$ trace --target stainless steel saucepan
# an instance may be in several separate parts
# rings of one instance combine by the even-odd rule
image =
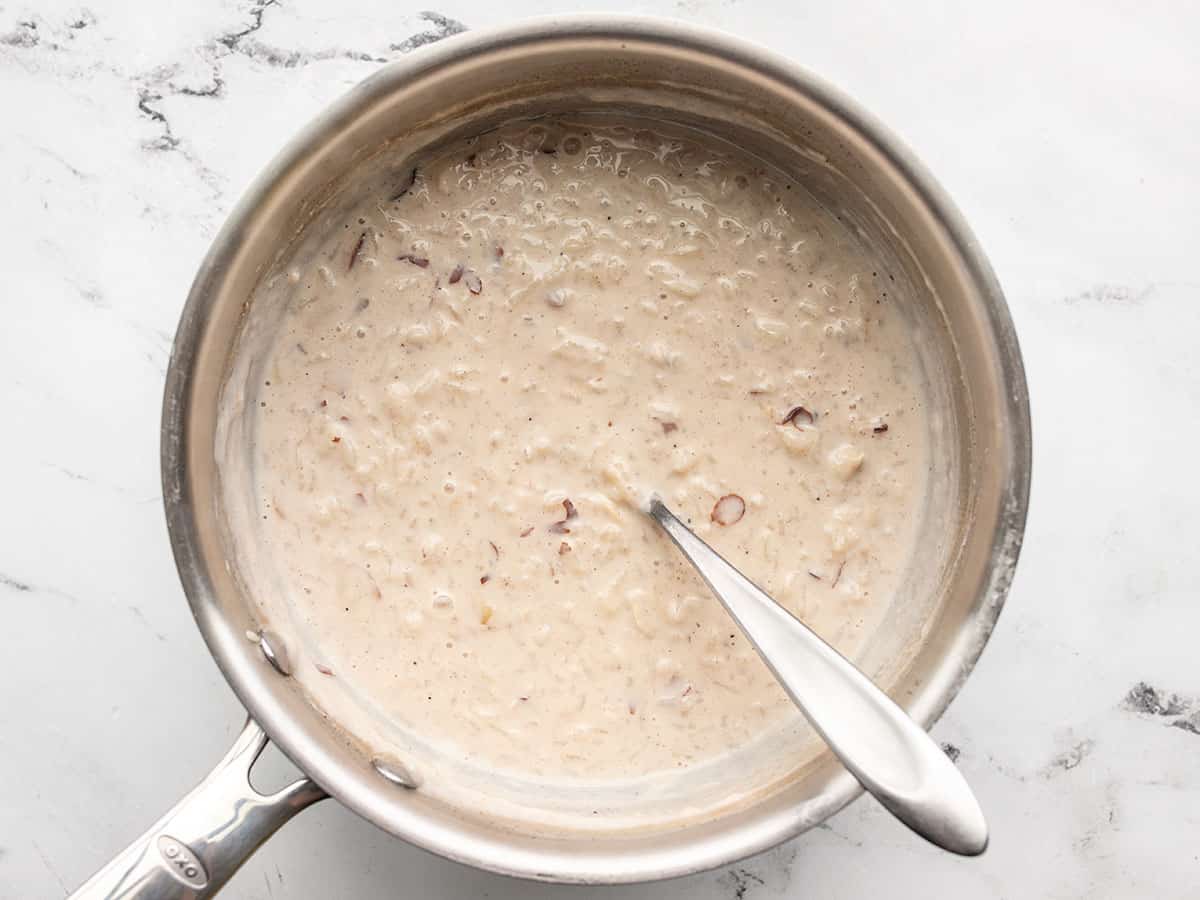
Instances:
[[[404,760],[377,756],[320,712],[292,675],[290,636],[264,619],[238,572],[219,483],[215,446],[222,389],[253,290],[333,189],[363,161],[386,153],[401,161],[440,141],[485,130],[509,118],[615,110],[711,131],[787,171],[875,246],[897,281],[895,299],[912,323],[929,387],[933,453],[919,546],[882,639],[856,661],[926,728],[958,692],[994,627],[1012,577],[1024,527],[1030,475],[1030,427],[1026,385],[1014,330],[998,284],[967,226],[931,177],[885,129],[839,93],[786,60],[729,37],[672,22],[626,17],[588,16],[540,19],[448,39],[387,66],[342,98],[290,143],[248,191],[213,244],[186,301],[167,377],[162,426],[162,474],[167,518],[178,569],[197,624],[219,666],[251,717],[230,753],[193,792],[80,890],[76,897],[206,897],[214,894],[251,852],[295,813],[328,794],[396,836],[447,857],[488,870],[543,880],[596,883],[646,880],[697,872],[764,850],[825,820],[862,792],[855,780],[819,747],[803,765],[777,767],[777,774],[714,815],[691,817],[667,803],[663,820],[637,831],[603,826],[582,834],[476,814],[470,803],[448,804],[414,779]],[[277,793],[263,796],[249,786],[248,770],[269,737],[308,777]]]

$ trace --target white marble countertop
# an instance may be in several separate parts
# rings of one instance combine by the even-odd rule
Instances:
[[[1169,1],[1140,3],[895,4],[886,0],[801,4],[770,0],[636,0],[634,9],[716,25],[788,54],[845,89],[892,126],[942,180],[977,232],[1007,292],[1025,352],[1034,407],[1035,486],[1024,554],[1008,605],[977,671],[934,733],[952,747],[990,815],[993,846],[981,860],[961,860],[933,851],[863,799],[808,836],[732,868],[662,884],[608,890],[531,885],[476,872],[405,846],[330,801],[307,811],[269,842],[229,884],[231,898],[755,898],[759,897],[1178,898],[1200,896],[1200,572],[1194,561],[1200,526],[1200,485],[1195,468],[1200,406],[1200,101],[1200,6]],[[0,498],[0,601],[3,605],[0,759],[0,898],[62,896],[163,812],[222,755],[243,717],[195,629],[174,570],[159,500],[158,425],[163,376],[178,315],[196,265],[240,191],[291,134],[329,101],[387,60],[445,32],[570,7],[564,0],[448,1],[435,15],[392,0],[210,0],[196,3],[43,0],[0,4],[0,166],[5,176],[0,211]]]

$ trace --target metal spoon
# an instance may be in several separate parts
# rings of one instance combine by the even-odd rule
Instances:
[[[699,572],[805,716],[855,778],[894,815],[918,834],[950,852],[971,856],[983,853],[988,843],[988,831],[982,810],[962,775],[933,740],[857,668],[737,570],[682,523],[659,499],[653,498],[647,510]]]

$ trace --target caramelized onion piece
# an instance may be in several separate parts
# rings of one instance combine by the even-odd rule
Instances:
[[[728,494],[721,497],[714,506],[711,515],[712,521],[723,526],[729,526],[735,524],[742,519],[745,513],[746,505],[742,497],[736,494]]]
[[[787,414],[779,423],[780,425],[793,424],[798,429],[805,425],[812,425],[815,421],[815,415],[801,404],[792,408]]]
[[[550,532],[560,534],[569,534],[571,529],[567,527],[567,522],[577,517],[578,514],[576,508],[570,499],[564,499],[562,502],[565,512],[565,518],[554,523],[549,528]]]
[[[357,262],[362,251],[367,237],[367,232],[363,231],[353,247],[347,266],[347,271],[352,270]]]

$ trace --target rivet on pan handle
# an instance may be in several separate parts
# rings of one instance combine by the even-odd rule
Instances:
[[[391,783],[409,789],[416,789],[421,785],[421,779],[410,768],[393,757],[381,756],[372,759],[371,764],[378,774]]]

